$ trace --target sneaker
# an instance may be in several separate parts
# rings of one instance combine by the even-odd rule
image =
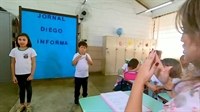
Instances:
[[[26,108],[26,112],[32,112],[32,110],[31,106],[27,106]]]
[[[17,110],[16,112],[23,112],[25,109],[25,105],[24,107],[20,106]]]

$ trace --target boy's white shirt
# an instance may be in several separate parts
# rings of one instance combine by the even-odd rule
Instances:
[[[128,64],[126,62],[122,67],[122,68],[126,73],[128,70]]]
[[[90,60],[92,60],[89,54],[87,53],[86,53],[83,55],[82,56],[78,61],[76,65],[75,72],[75,77],[84,78],[84,77],[88,77],[89,75],[89,65],[87,60],[86,59],[86,54]],[[77,53],[74,55],[72,62],[77,56],[81,55],[78,53]]]
[[[9,56],[15,58],[15,74],[18,75],[30,74],[31,73],[31,69],[32,65],[31,66],[32,61],[31,63],[31,58],[36,57],[34,56],[38,56],[37,55],[34,49],[32,48],[28,48],[25,50],[19,50],[17,46],[16,48],[13,48],[10,53]],[[27,58],[24,57],[28,56],[27,57]]]

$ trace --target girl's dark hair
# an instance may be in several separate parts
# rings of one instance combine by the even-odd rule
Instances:
[[[79,47],[83,46],[87,48],[88,46],[86,42],[85,41],[81,41],[78,43],[78,47]]]
[[[28,35],[24,33],[23,33],[19,35],[18,36],[16,39],[16,43],[17,47],[21,47],[20,46],[18,42],[18,38],[21,36],[25,36],[27,38],[28,42],[26,46],[28,47],[32,47],[32,44]]]
[[[172,68],[170,70],[169,76],[172,78],[181,78],[182,74],[182,70],[180,62],[178,60],[171,58],[166,58],[162,60],[161,61],[164,66],[172,66]]]
[[[134,69],[138,66],[139,62],[137,59],[134,58],[130,60],[128,64],[128,67],[132,67],[130,68]]]

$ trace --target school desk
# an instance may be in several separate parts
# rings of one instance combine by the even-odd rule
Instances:
[[[158,93],[158,97],[165,102],[167,102],[171,99],[169,95],[166,93]]]
[[[107,104],[100,96],[101,95],[96,95],[98,96],[93,96],[85,98],[83,98],[79,99],[79,102],[81,107],[83,111],[84,112],[113,112],[113,111]],[[163,109],[163,104],[160,102],[145,94],[143,94],[143,101],[142,99],[143,104],[152,110],[152,112],[157,112]],[[126,91],[127,94],[130,95],[130,91]]]

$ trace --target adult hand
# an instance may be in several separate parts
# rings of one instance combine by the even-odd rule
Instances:
[[[154,50],[152,51],[151,52],[143,64],[140,66],[136,80],[140,80],[144,83],[148,81],[149,81],[149,80],[152,76],[154,72],[159,64],[160,63],[156,62],[155,61],[156,52]]]

